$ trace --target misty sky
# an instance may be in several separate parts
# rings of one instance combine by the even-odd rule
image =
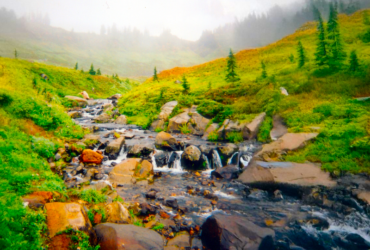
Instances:
[[[18,17],[30,12],[37,13],[48,13],[50,17],[52,26],[59,27],[80,32],[87,32],[89,31],[99,33],[101,25],[111,25],[115,23],[119,29],[126,27],[136,27],[143,31],[148,30],[151,35],[159,35],[165,30],[170,30],[172,34],[184,39],[191,40],[197,40],[200,36],[203,30],[212,30],[225,23],[233,22],[236,18],[240,19],[252,12],[261,13],[266,11],[270,8],[277,4],[282,5],[289,5],[298,1],[296,0],[0,0],[0,6],[15,10]]]

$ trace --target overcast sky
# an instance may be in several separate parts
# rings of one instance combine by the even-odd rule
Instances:
[[[197,40],[200,36],[203,30],[212,30],[225,23],[232,22],[237,18],[240,19],[252,12],[261,13],[266,11],[270,8],[277,4],[281,5],[290,5],[298,0],[0,0],[0,6],[15,10],[18,17],[30,12],[37,13],[48,13],[50,17],[52,26],[60,27],[70,30],[85,32],[89,31],[99,33],[102,24],[107,26],[115,23],[119,29],[125,27],[136,27],[143,31],[147,29],[151,35],[159,35],[166,29],[171,31],[171,33],[181,38],[189,40]]]

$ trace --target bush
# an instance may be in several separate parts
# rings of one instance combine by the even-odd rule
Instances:
[[[32,141],[33,150],[38,153],[41,157],[48,158],[49,158],[53,157],[58,147],[58,146],[51,141],[42,137],[32,137],[31,141]]]
[[[9,105],[13,100],[13,98],[8,94],[1,92],[0,93],[0,107],[4,107]]]
[[[184,124],[179,127],[182,134],[190,134],[191,132],[187,125],[188,124]]]
[[[228,134],[227,132],[226,139],[230,142],[235,143],[242,142],[243,140],[243,136],[241,132],[229,132]]]
[[[77,193],[78,197],[83,200],[93,204],[103,203],[107,201],[107,196],[98,191],[94,189],[89,189],[78,192]]]
[[[259,132],[257,138],[259,142],[263,142],[265,143],[270,141],[271,140],[270,136],[270,132],[273,127],[273,121],[271,117],[267,116],[263,122],[259,130]]]
[[[206,100],[200,104],[197,108],[197,111],[203,116],[209,118],[213,118],[217,115],[222,111],[224,110],[224,105],[211,100]]]
[[[211,132],[208,136],[208,140],[211,141],[215,142],[218,141],[219,137],[217,131],[215,131]]]

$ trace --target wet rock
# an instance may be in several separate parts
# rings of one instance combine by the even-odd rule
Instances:
[[[164,203],[164,205],[165,205],[172,208],[177,209],[178,207],[177,199],[175,198],[171,198],[173,197],[166,199]]]
[[[207,166],[203,165],[203,163],[204,161],[201,156],[202,155],[201,152],[198,147],[192,145],[192,146],[187,147],[183,153],[181,159],[182,163],[182,167],[186,169],[196,170],[200,170],[205,168]]]
[[[120,151],[122,147],[125,142],[125,138],[124,137],[120,137],[120,138],[114,140],[109,143],[105,150],[105,153],[108,154],[118,154]]]
[[[37,208],[42,207],[48,202],[53,199],[53,193],[48,191],[37,191],[22,197],[24,204],[28,204],[28,207],[33,208]]]
[[[145,160],[143,161],[142,161],[140,165],[135,169],[135,173],[134,176],[142,179],[143,178],[147,178],[151,176],[153,176],[154,173],[152,164],[149,161]]]
[[[84,107],[88,105],[88,102],[84,99],[79,97],[71,96],[65,96],[65,98],[75,102],[77,103],[79,107]]]
[[[279,190],[275,190],[273,194],[273,199],[276,201],[280,201],[284,199],[281,191]]]
[[[358,249],[369,249],[370,247],[370,242],[366,241],[363,237],[357,234],[348,234],[345,239],[352,245],[347,249],[353,249],[351,250]]]
[[[208,140],[209,133],[210,135],[213,132],[217,131],[219,129],[219,125],[216,123],[211,124],[207,129],[206,127],[206,129],[202,138],[202,139],[207,140]]]
[[[167,246],[175,246],[180,248],[184,248],[189,247],[190,249],[190,235],[188,234],[182,234],[175,237],[176,238],[171,239],[168,241]]]
[[[153,146],[149,145],[150,144],[146,145],[136,144],[130,149],[127,155],[128,158],[147,158],[154,150]]]
[[[101,164],[102,161],[104,157],[103,155],[90,149],[84,149],[80,157],[80,161],[84,163],[90,163]]]
[[[179,149],[180,148],[179,145],[177,141],[174,137],[169,134],[165,132],[162,132],[158,133],[155,140],[155,144],[156,148],[166,150],[175,151]]]
[[[116,124],[122,125],[126,125],[127,123],[127,119],[125,115],[121,115],[113,122]]]
[[[157,191],[150,191],[148,192],[147,192],[145,196],[146,196],[147,199],[156,199]]]
[[[263,228],[256,225],[245,218],[245,217],[233,215],[227,215],[216,213],[209,217],[202,226],[202,233],[201,237],[203,245],[211,249],[258,249],[261,242],[266,236],[270,236],[274,237],[275,235],[274,231],[268,228]]]
[[[229,143],[224,146],[218,148],[219,155],[221,159],[223,166],[227,165],[227,162],[229,158],[233,156],[234,153],[238,152],[239,149],[235,144]]]
[[[229,165],[222,168],[219,168],[215,170],[211,173],[211,176],[213,176],[216,178],[222,178],[226,180],[229,180],[236,179],[239,177],[240,169],[235,165]]]
[[[110,122],[111,118],[111,116],[106,113],[103,113],[98,116],[99,117],[94,118],[95,123],[106,123]]]
[[[140,204],[141,214],[144,215],[155,214],[156,212],[156,207],[152,205],[145,202]]]
[[[156,153],[154,157],[156,162],[156,164],[158,167],[162,167],[166,165],[167,165],[168,162],[166,153],[162,152],[158,153]]]
[[[110,181],[113,183],[125,185],[123,184],[131,184],[135,183],[135,179],[134,177],[135,171],[138,167],[142,160],[140,159],[131,158],[126,160],[119,164],[114,167],[112,171],[109,175]]]
[[[92,226],[89,220],[85,211],[80,204],[74,203],[67,203],[55,202],[53,203],[48,203],[45,205],[47,217],[47,224],[49,232],[49,237],[54,237],[58,232],[63,231],[70,227],[76,230],[84,231],[91,235],[92,231]]]
[[[68,113],[68,114],[72,119],[81,118],[82,116],[81,112],[75,111],[71,112]]]
[[[259,131],[259,129],[265,119],[266,115],[266,113],[262,113],[256,117],[252,122],[248,124],[243,126],[242,131],[243,137],[245,140],[249,140],[254,139],[256,138]]]
[[[100,246],[100,250],[125,249],[145,250],[149,249],[156,250],[162,250],[164,246],[162,238],[158,233],[152,230],[132,225],[127,225],[108,223],[98,225],[94,228],[98,239],[98,242]]]
[[[110,204],[109,203],[106,207],[107,215],[107,222],[115,223],[120,224],[129,224],[132,222],[132,218],[131,218],[128,210],[119,202],[114,202]]]

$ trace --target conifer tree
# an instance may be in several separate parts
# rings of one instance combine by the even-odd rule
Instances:
[[[90,76],[91,75],[96,75],[96,72],[95,72],[93,64],[92,63],[89,71]]]
[[[236,63],[236,59],[231,49],[230,50],[229,55],[227,61],[227,70],[226,79],[224,79],[228,82],[235,82],[241,80],[235,71],[237,67]]]
[[[18,53],[16,49],[15,49],[14,53],[15,57],[16,60],[18,57]]]
[[[306,60],[304,47],[303,46],[300,40],[298,43],[298,67],[301,68],[305,65],[305,60]]]
[[[328,23],[327,27],[328,37],[328,62],[331,69],[335,70],[341,68],[346,57],[341,39],[340,30],[338,20],[338,15],[337,4],[335,3],[331,3],[330,6],[330,14]]]
[[[350,65],[349,69],[351,72],[355,72],[359,69],[360,65],[358,59],[357,54],[355,50],[353,50],[350,55]]]
[[[157,70],[155,66],[154,70],[153,81],[159,81],[158,78],[157,74]]]
[[[99,68],[96,73],[96,75],[100,76],[101,74],[102,76],[101,72],[100,68]]]
[[[267,78],[268,74],[267,76],[266,66],[264,62],[265,61],[261,61],[261,66],[262,72],[261,76],[263,79]]]
[[[289,59],[292,64],[295,60],[295,58],[293,54],[290,54]]]
[[[77,70],[78,70],[78,62],[76,62],[74,69]]]
[[[328,61],[327,52],[327,48],[326,37],[325,33],[324,22],[322,18],[321,14],[317,8],[315,8],[315,14],[318,19],[318,27],[317,25],[318,33],[318,41],[315,56],[317,57],[315,58],[317,66],[322,66],[327,65],[327,59]]]
[[[183,75],[182,80],[182,85],[184,93],[188,93],[190,89],[190,87],[186,78],[185,75]]]

